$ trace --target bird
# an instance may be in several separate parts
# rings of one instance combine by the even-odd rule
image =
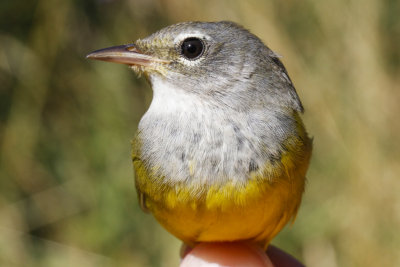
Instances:
[[[281,60],[281,56],[270,49],[255,35],[240,25],[230,21],[208,22],[195,21],[173,24],[133,43],[101,49],[88,54],[86,58],[128,65],[134,72],[144,76],[151,86],[153,93],[151,104],[139,122],[137,132],[132,142],[132,156],[138,200],[142,209],[153,214],[157,221],[167,230],[190,247],[203,242],[226,242],[243,241],[252,243],[266,249],[271,241],[285,225],[294,220],[300,205],[305,186],[306,176],[312,150],[312,142],[301,119],[304,109],[294,86]]]

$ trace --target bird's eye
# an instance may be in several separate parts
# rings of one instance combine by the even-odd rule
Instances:
[[[181,45],[181,54],[187,59],[192,60],[196,59],[200,57],[204,51],[204,45],[203,41],[197,38],[192,37],[184,40]]]

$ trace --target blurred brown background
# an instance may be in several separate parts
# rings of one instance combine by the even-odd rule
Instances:
[[[304,120],[314,138],[314,153],[304,200],[295,225],[287,228],[272,242],[299,258],[308,266],[400,266],[400,118],[400,20],[400,2],[395,0],[281,1],[215,1],[153,0],[117,1],[42,0],[22,1],[2,0],[0,4],[0,266],[177,266],[179,242],[160,227],[151,216],[142,213],[137,204],[130,157],[130,142],[139,120],[151,101],[151,90],[143,79],[138,79],[127,67],[85,60],[85,55],[95,49],[131,42],[172,23],[190,20],[233,20],[245,26],[281,55],[306,109]]]

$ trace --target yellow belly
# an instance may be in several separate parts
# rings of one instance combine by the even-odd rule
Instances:
[[[283,182],[278,182],[272,185],[267,184],[262,185],[257,182],[251,182],[244,188],[235,188],[229,185],[217,190],[210,189],[204,199],[188,199],[180,194],[186,195],[185,190],[173,190],[166,193],[166,199],[148,199],[146,204],[156,218],[166,229],[186,243],[191,244],[199,242],[219,241],[252,240],[265,247],[269,242],[296,213],[300,202],[303,189],[303,181],[299,181],[297,188],[293,188],[291,184]]]
[[[135,167],[137,175],[136,182],[138,193],[144,196],[144,203],[142,203],[168,231],[189,245],[193,245],[199,242],[221,241],[252,240],[265,248],[274,236],[282,229],[289,220],[294,219],[298,209],[304,189],[305,173],[308,166],[308,156],[294,166],[291,161],[281,165],[284,170],[272,179],[267,179],[254,175],[244,184],[238,184],[226,183],[222,185],[202,186],[189,186],[185,184],[177,184],[173,186],[153,183],[143,172],[143,167],[140,161],[135,163]]]

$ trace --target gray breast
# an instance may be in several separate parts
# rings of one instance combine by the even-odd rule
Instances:
[[[267,163],[279,160],[282,152],[285,148],[282,144],[287,137],[295,128],[295,121],[289,116],[266,109],[243,113],[215,108],[209,108],[205,106],[197,106],[192,103],[193,107],[185,107],[161,111],[157,108],[150,108],[140,122],[138,137],[141,141],[141,158],[147,167],[158,172],[156,176],[161,177],[167,182],[177,181],[198,184],[206,184],[217,181],[221,182],[232,181],[239,182],[247,180],[250,172],[258,171]]]

